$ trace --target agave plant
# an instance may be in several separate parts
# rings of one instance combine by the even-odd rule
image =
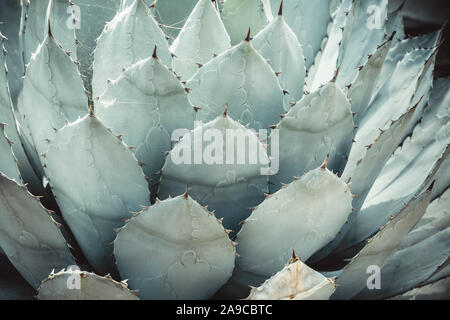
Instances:
[[[434,80],[433,71],[443,31],[412,38],[404,35],[401,11],[388,12],[387,0],[269,0],[184,1],[159,0],[152,4],[139,0],[26,0],[1,2],[1,16],[18,17],[1,26],[10,39],[2,35],[3,51],[0,55],[0,234],[1,260],[0,297],[17,299],[35,296],[39,299],[238,299],[363,299],[448,297],[450,241],[449,199],[450,79]],[[243,133],[248,140],[244,160],[221,163],[218,158],[235,139],[225,134],[231,129]],[[247,161],[257,154],[270,169],[262,172],[260,164]],[[10,262],[29,285],[11,274]],[[175,161],[181,155],[193,160],[193,164]],[[197,161],[198,154],[209,156],[209,163]],[[8,59],[6,48],[20,55]]]

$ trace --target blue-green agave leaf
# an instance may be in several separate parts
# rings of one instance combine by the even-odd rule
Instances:
[[[116,16],[117,12],[120,8],[120,4],[119,0],[70,0],[74,4],[73,8],[74,12],[72,22],[75,17],[75,22],[73,26],[76,32],[76,40],[77,46],[76,51],[77,57],[80,63],[80,70],[85,82],[85,86],[88,90],[92,90],[91,85],[93,70],[94,51],[96,48],[98,39],[104,30],[106,24],[112,20]]]
[[[345,24],[349,11],[353,2],[352,0],[342,0],[338,8],[333,16],[333,21],[331,27],[328,32],[325,47],[320,50],[316,55],[314,60],[314,64],[309,68],[306,80],[306,90],[312,92],[316,90],[321,86],[332,80],[336,73],[342,37]]]
[[[41,204],[38,197],[31,195],[25,186],[19,184],[0,173],[0,245],[12,263],[30,285],[37,288],[42,280],[55,268],[62,268],[75,264],[66,242],[59,229],[58,225],[52,218],[49,213]]]
[[[162,200],[170,196],[176,196],[182,193],[188,184],[190,190],[189,194],[202,205],[208,205],[209,210],[215,210],[217,216],[224,219],[224,225],[227,229],[238,230],[238,224],[251,214],[250,208],[264,201],[264,193],[268,192],[268,179],[266,175],[262,175],[262,170],[269,162],[265,147],[254,133],[226,115],[221,116],[210,122],[196,126],[194,130],[185,134],[168,155],[162,173],[159,196]],[[251,161],[256,154],[256,161]],[[239,141],[244,142],[243,146]]]
[[[0,152],[1,156],[0,161],[0,172],[18,183],[23,183],[17,164],[17,160],[13,152],[12,147],[13,142],[6,136],[5,131],[5,124],[0,122]]]
[[[228,113],[232,118],[245,124],[250,124],[250,128],[260,129],[275,125],[279,120],[279,115],[285,112],[283,105],[283,91],[274,72],[261,55],[257,52],[249,41],[242,42],[221,54],[203,66],[186,85],[192,90],[189,96],[192,104],[202,109],[197,118],[203,121],[211,121],[223,113],[224,106],[228,103],[230,107]]]
[[[303,47],[303,51],[306,61],[305,61],[307,70],[314,63],[314,59],[316,55],[321,49],[327,39],[327,35],[332,22],[332,17],[338,1],[330,0],[313,1],[305,0],[283,0],[283,14],[287,23],[296,35],[300,43]],[[280,6],[280,0],[270,0],[273,15],[276,15]]]
[[[232,45],[235,45],[244,39],[249,29],[251,30],[253,34],[257,34],[271,19],[271,12],[269,0],[225,0],[223,4],[222,15],[223,22],[230,36]]]
[[[17,97],[22,87],[23,63],[18,35],[20,26],[18,22],[21,20],[21,8],[20,1],[12,0],[0,1],[0,32],[9,40],[4,45],[5,49],[3,53],[8,52],[6,62],[8,66],[9,84],[12,99],[15,105]],[[0,68],[3,68],[4,61],[0,61],[2,65]],[[0,83],[3,87],[3,82]],[[4,38],[1,35],[0,38]]]
[[[245,221],[237,236],[238,252],[243,257],[237,260],[237,267],[239,272],[250,274],[247,281],[256,281],[245,284],[250,285],[259,285],[263,281],[282,269],[289,258],[293,250],[302,260],[306,260],[335,237],[347,219],[352,210],[352,196],[349,186],[342,180],[328,170],[324,165],[307,173],[274,194],[270,195],[263,203],[259,205]],[[258,278],[263,280],[257,283]]]
[[[171,42],[176,38],[195,6],[198,2],[198,0],[158,0],[153,2],[152,0],[145,0],[149,5],[154,3],[154,7],[153,11],[156,19],[167,36]],[[134,0],[123,0],[129,3]]]
[[[122,277],[128,279],[131,288],[139,290],[140,297],[144,299],[206,299],[213,295],[228,279],[231,275],[233,270],[236,251],[234,245],[220,221],[214,215],[191,198],[187,194],[158,202],[149,208],[145,209],[132,219],[120,230],[114,243],[114,252],[119,270]]]
[[[21,138],[24,142],[25,150],[32,163],[34,169],[42,178],[44,174],[41,166],[42,154],[46,152],[48,145],[48,140],[51,139],[56,130],[64,126],[67,121],[73,121],[86,114],[88,101],[84,91],[83,82],[77,67],[50,32],[39,46],[36,52],[31,59],[25,75],[23,89],[19,97],[18,103],[19,121],[23,130]]]
[[[45,161],[44,166],[51,188],[61,210],[64,219],[70,228],[89,262],[100,273],[105,274],[114,270],[114,266],[111,243],[115,237],[114,229],[123,226],[123,220],[131,216],[130,211],[137,211],[141,205],[149,205],[149,194],[146,181],[142,170],[133,154],[123,142],[112,134],[97,118],[91,114],[65,126],[62,130],[58,130],[49,144],[48,150],[44,156]]]
[[[22,7],[22,13],[19,37],[22,51],[24,67],[30,62],[32,56],[38,48],[40,44],[44,41],[48,33],[49,23],[51,26],[53,35],[65,50],[71,53],[72,58],[76,60],[76,52],[75,29],[69,27],[74,24],[71,20],[73,15],[70,12],[71,4],[69,0],[25,0]]]
[[[354,1],[347,17],[342,38],[342,44],[340,48],[338,63],[340,70],[337,82],[341,87],[352,83],[357,74],[358,67],[365,64],[368,55],[373,53],[377,47],[383,43],[385,38],[385,28],[387,17],[387,0],[357,0]]]
[[[270,192],[273,193],[281,188],[281,183],[290,183],[294,179],[319,166],[328,155],[330,159],[327,166],[331,171],[342,172],[352,144],[354,128],[352,112],[350,103],[340,88],[335,83],[331,82],[318,90],[306,96],[291,108],[275,128],[279,130],[279,170],[277,174],[270,177]]]
[[[392,300],[446,300],[450,299],[450,292],[448,289],[450,286],[450,277],[448,277],[443,279],[427,285],[417,288],[411,290],[401,295],[393,297]]]
[[[281,87],[289,93],[285,95],[285,108],[288,109],[290,102],[296,103],[303,95],[303,90],[306,72],[305,64],[302,47],[298,41],[296,36],[286,22],[282,15],[278,15],[260,32],[255,36],[252,42],[256,50],[258,50],[264,58],[268,59],[269,63],[278,76]]]
[[[372,290],[364,289],[355,297],[363,299],[378,299],[390,297],[400,294],[419,286],[429,283],[429,278],[446,262],[450,255],[450,249],[448,245],[450,238],[450,188],[443,195],[432,202],[428,207],[425,214],[415,227],[405,238],[400,247],[381,270],[381,286],[380,290]],[[450,275],[449,274],[441,274],[442,277]]]
[[[150,57],[156,45],[158,48],[158,54],[161,61],[167,66],[171,66],[171,55],[169,49],[168,44],[162,31],[153,17],[150,10],[142,0],[136,0],[133,4],[129,6],[115,16],[113,20],[108,23],[97,42],[94,54],[92,87],[94,99],[102,95],[107,86],[108,80],[114,80],[119,77],[124,68],[128,68],[140,60]]]
[[[139,300],[136,292],[129,290],[126,282],[118,282],[112,279],[109,275],[102,277],[96,274],[72,269],[64,270],[64,269],[56,273],[52,272],[48,277],[43,280],[38,290],[37,299],[42,300],[129,300]],[[74,287],[67,286],[71,283]]]
[[[380,229],[373,238],[369,239],[367,244],[364,247],[350,262],[337,277],[336,282],[338,286],[331,299],[349,299],[355,296],[366,284],[368,267],[374,265],[382,268],[400,245],[406,235],[423,216],[430,200],[432,191],[433,190],[429,189],[424,192],[407,206],[395,217]]]
[[[184,87],[172,72],[167,69],[156,56],[138,62],[120,75],[118,79],[114,80],[108,84],[107,88],[96,104],[95,112],[99,119],[116,134],[121,134],[126,144],[135,147],[135,155],[139,161],[146,164],[143,168],[147,177],[151,179],[152,192],[156,193],[155,184],[160,181],[158,172],[162,169],[165,159],[165,152],[170,151],[172,147],[171,136],[173,131],[177,129],[194,129],[195,110],[191,105]]]
[[[171,52],[175,55],[172,62],[173,69],[181,79],[188,80],[195,74],[200,66],[208,62],[216,55],[220,54],[225,51],[231,46],[229,37],[220,17],[219,13],[213,1],[209,0],[200,0],[195,7],[190,15],[183,28],[171,46]]]
[[[347,223],[345,223],[335,239],[324,247],[311,258],[310,263],[316,262],[330,254],[340,243],[349,231],[354,229],[353,226],[361,208],[373,184],[391,155],[395,150],[401,141],[402,137],[412,118],[415,111],[415,106],[399,118],[391,123],[390,127],[386,130],[381,132],[377,138],[369,145],[366,148],[364,156],[356,162],[348,162],[342,175],[342,179],[346,182],[351,184],[351,191],[354,196],[352,203],[353,211],[349,216]]]
[[[398,213],[405,203],[409,203],[412,198],[427,188],[432,179],[438,179],[435,188],[437,188],[440,177],[447,182],[440,185],[440,193],[448,187],[448,180],[445,174],[439,174],[435,172],[442,166],[448,152],[450,141],[450,126],[449,121],[450,113],[449,109],[450,97],[448,90],[450,83],[450,79],[443,79],[437,81],[428,107],[421,121],[414,130],[412,136],[407,138],[395,152],[386,164],[371,189],[353,227],[340,245],[340,249],[348,248],[362,241],[371,235],[381,226],[388,221],[389,217]],[[439,189],[435,189],[433,198]]]
[[[377,49],[368,59],[357,75],[355,79],[351,84],[347,94],[352,103],[352,111],[356,113],[354,119],[355,123],[358,127],[366,112],[370,105],[370,99],[367,97],[371,97],[376,87],[376,80],[380,73],[387,55],[391,46],[393,39],[392,36],[388,41]]]

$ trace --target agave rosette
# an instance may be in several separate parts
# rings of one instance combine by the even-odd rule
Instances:
[[[319,299],[449,297],[442,287],[449,281],[449,205],[450,79],[434,79],[434,67],[442,30],[415,38],[405,37],[400,11],[388,12],[388,0],[283,0],[228,0],[221,3],[209,0],[159,0],[153,4],[143,0],[24,0],[22,4],[11,0],[0,3],[0,19],[10,17],[0,28],[10,39],[2,35],[3,51],[0,55],[0,230],[1,263],[0,298],[29,298],[36,288],[38,299],[157,299],[207,299],[212,297],[262,299]],[[277,163],[277,171],[262,174],[258,165],[242,163],[178,163],[173,160],[182,148],[195,156],[197,146],[189,142],[208,130],[219,135],[230,129],[242,131],[257,150],[267,165]],[[366,282],[374,265],[381,270],[381,287],[371,291]],[[26,281],[9,275],[11,263]],[[74,291],[67,287],[71,279],[80,285]],[[174,130],[184,129],[178,140],[173,139]],[[218,148],[224,151],[231,138],[226,138]],[[268,129],[265,140],[254,131]],[[211,137],[199,146],[208,149]]]

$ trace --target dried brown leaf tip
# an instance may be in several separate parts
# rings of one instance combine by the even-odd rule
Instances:
[[[300,259],[296,256],[295,251],[293,248],[292,256],[290,260],[289,259],[289,263],[294,263],[298,261],[300,261]]]
[[[154,59],[158,59],[157,52],[157,47],[155,44],[154,50],[152,56]]]
[[[248,32],[248,33],[245,39],[245,41],[249,42],[251,40],[250,33],[251,35],[251,30],[249,27]]]
[[[184,194],[183,196],[187,201],[189,194],[189,189],[188,185],[186,185],[186,189]]]
[[[326,157],[325,161],[323,163],[320,168],[325,170],[327,167],[329,159],[329,153]]]
[[[227,117],[228,113],[229,105],[230,104],[226,103],[225,108],[223,114],[224,117]]]

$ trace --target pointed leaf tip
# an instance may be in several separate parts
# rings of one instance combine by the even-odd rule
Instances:
[[[394,31],[389,38],[388,41],[392,41],[397,32],[398,31]]]
[[[250,27],[248,30],[248,33],[245,39],[245,41],[249,42],[251,39],[250,37],[251,31]]]
[[[53,39],[54,39],[54,37],[51,30],[50,19],[48,19],[48,28],[47,32],[49,37]]]
[[[282,16],[283,10],[283,0],[282,0],[280,6],[278,14],[280,16]]]
[[[154,50],[152,56],[154,59],[158,59],[157,54],[157,45],[155,45]]]
[[[224,117],[227,117],[228,113],[229,105],[230,104],[226,103],[225,108],[223,114]]]
[[[328,164],[329,158],[329,154],[327,155],[325,160],[321,166],[321,169],[326,169]]]
[[[190,186],[186,185],[186,189],[184,194],[183,196],[187,201],[189,194],[189,187]]]

